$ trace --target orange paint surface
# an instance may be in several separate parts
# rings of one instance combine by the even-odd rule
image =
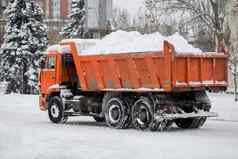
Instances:
[[[178,54],[180,55],[175,54],[173,45],[172,45],[167,42],[164,43],[164,48],[163,52],[130,53],[102,55],[81,55],[77,51],[76,45],[72,42],[61,45],[69,45],[71,49],[73,58],[76,66],[76,71],[83,91],[104,91],[108,90],[113,91],[121,90],[122,91],[150,91],[162,91],[169,92],[180,89],[183,90],[194,88],[199,89],[197,88],[212,87],[227,87],[227,56],[223,54],[199,55],[188,54],[184,55]]]

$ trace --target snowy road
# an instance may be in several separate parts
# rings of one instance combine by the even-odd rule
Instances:
[[[96,123],[90,118],[75,118],[65,125],[56,125],[49,122],[46,112],[41,112],[38,107],[38,102],[36,96],[4,95],[0,96],[0,159],[77,159],[129,159],[150,159],[148,158],[169,159],[234,159],[238,159],[238,103],[232,102],[232,96],[224,94],[212,94],[211,97],[215,110],[220,114],[219,118],[209,120],[202,129],[194,130],[182,130],[175,127],[166,132],[142,132],[131,129],[127,130],[114,130],[107,127],[103,124]]]

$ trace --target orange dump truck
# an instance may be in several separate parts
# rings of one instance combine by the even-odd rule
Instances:
[[[227,87],[227,57],[224,53],[184,54],[177,54],[172,44],[165,41],[163,50],[159,51],[139,53],[124,53],[100,55],[82,55],[78,49],[78,44],[73,40],[68,40],[61,43],[54,49],[48,49],[44,59],[41,63],[41,68],[39,80],[40,94],[40,110],[48,110],[50,120],[54,123],[66,122],[68,117],[77,116],[91,116],[98,122],[106,122],[109,127],[116,128],[127,128],[132,126],[137,129],[163,130],[168,128],[174,123],[181,128],[198,128],[202,126],[208,117],[214,117],[218,115],[214,112],[210,112],[211,104],[205,90],[212,91],[224,91]]]

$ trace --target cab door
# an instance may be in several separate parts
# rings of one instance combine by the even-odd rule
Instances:
[[[57,84],[56,75],[56,64],[57,56],[55,55],[48,55],[46,59],[45,66],[41,71],[40,79],[41,87],[41,89],[40,87],[42,93],[46,94],[48,89],[50,89],[48,88]]]

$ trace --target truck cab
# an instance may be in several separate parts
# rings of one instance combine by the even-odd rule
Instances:
[[[77,85],[77,78],[75,68],[73,61],[72,56],[69,51],[64,52],[60,49],[51,50],[47,49],[49,50],[44,55],[41,61],[41,67],[39,75],[39,88],[41,93],[40,98],[40,109],[42,110],[46,110],[47,108],[47,102],[50,97],[50,96],[58,94],[59,96],[60,92],[60,86],[65,85],[70,86]]]

